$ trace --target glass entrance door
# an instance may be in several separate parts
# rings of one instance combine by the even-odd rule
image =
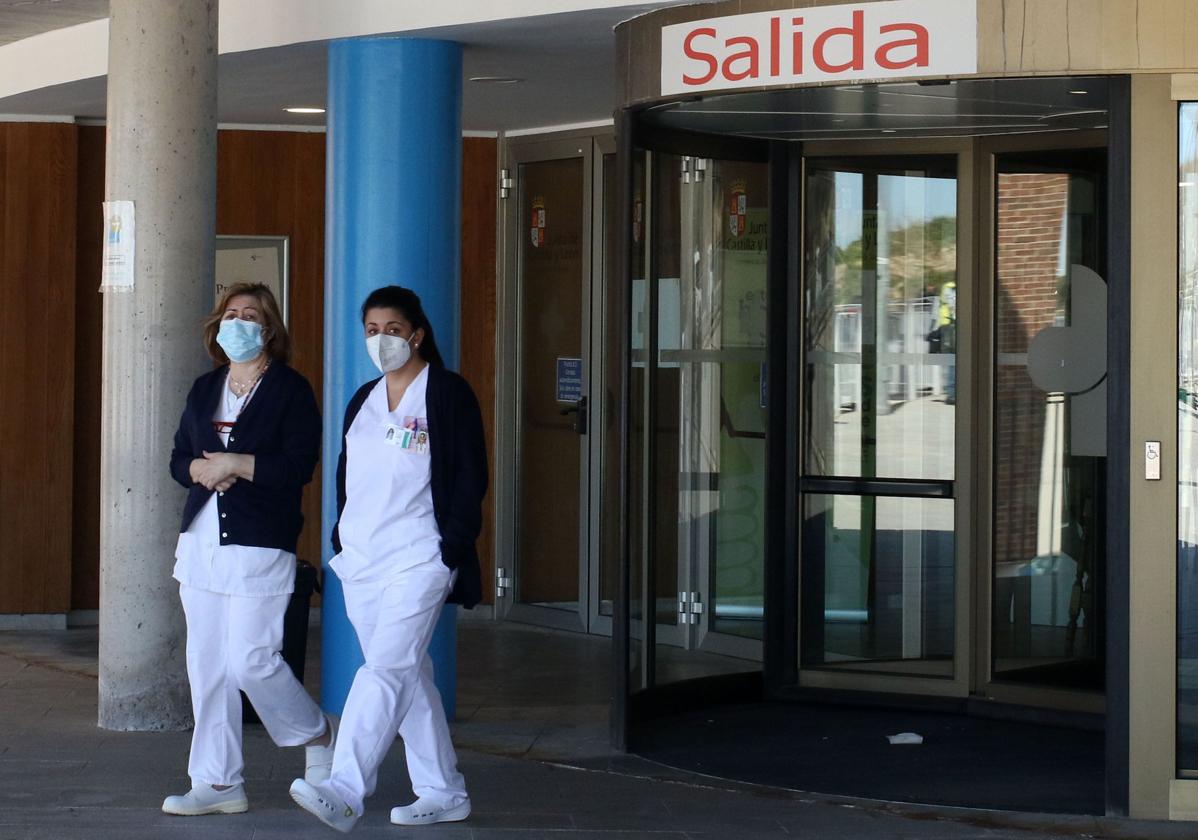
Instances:
[[[761,672],[765,554],[767,257],[770,244],[768,166],[763,162],[653,154],[638,157],[632,168],[631,284],[629,469],[632,579],[630,597],[631,679],[634,692],[651,690],[690,679]]]
[[[518,604],[578,614],[580,610],[578,557],[585,544],[585,490],[582,479],[586,437],[583,385],[584,310],[585,158],[573,157],[524,163],[519,166],[520,218],[526,234],[520,246],[519,415],[519,478],[516,585]]]
[[[677,613],[685,647],[760,661],[763,624],[765,528],[766,361],[767,337],[768,168],[765,163],[692,158],[681,163],[679,270],[677,285],[662,298],[658,318],[665,341],[659,345],[659,379],[677,393],[671,409],[677,420],[659,434],[658,446],[676,454],[677,470],[672,486],[677,510]]]
[[[803,304],[800,680],[803,684],[960,694],[968,690],[961,658],[969,578],[961,569],[957,522],[959,350],[966,318],[968,249],[959,223],[964,183],[958,153],[892,154],[852,157],[807,157],[803,179]]]
[[[1098,134],[976,141],[949,155],[871,153],[860,157],[808,156],[804,173],[804,287],[800,682],[810,685],[983,696],[998,700],[1089,711],[1102,710],[1106,437],[1105,139]],[[981,254],[977,294],[968,279],[974,252]]]
[[[1042,140],[995,142],[985,149],[991,177],[992,240],[990,251],[994,288],[992,483],[989,607],[988,696],[1100,711],[1105,672],[1104,641],[1107,414],[1106,361],[1107,310],[1106,263],[1106,152],[1101,134],[1086,148],[1075,138],[1060,140],[1057,148]]]
[[[585,146],[578,142],[537,143],[508,150],[516,188],[508,200],[506,244],[512,281],[506,284],[512,295],[504,322],[515,326],[508,364],[502,366],[507,407],[501,414],[514,417],[510,482],[503,499],[513,503],[513,526],[497,568],[497,606],[503,616],[571,629],[586,629],[584,578],[588,545],[589,509],[587,470],[589,460],[588,397],[588,308],[590,281],[589,239],[590,141]]]
[[[766,163],[638,152],[631,168],[630,336],[628,454],[630,693],[692,678],[761,670],[766,560],[764,501],[794,497],[798,551],[777,562],[798,565],[797,632],[797,676],[798,686],[989,699],[1073,711],[1102,710],[1106,465],[1105,137],[1081,134],[857,143],[806,142],[790,173],[792,230],[771,237]],[[766,433],[773,408],[764,388],[769,281],[765,256],[771,247],[792,247],[793,274],[772,276],[796,291],[788,415],[795,441],[785,477],[768,482]]]
[[[610,186],[614,181],[614,147],[609,139],[586,136],[561,140],[514,142],[507,149],[513,187],[505,213],[506,272],[502,322],[510,326],[500,340],[505,357],[499,371],[503,423],[499,507],[503,529],[496,585],[496,612],[503,617],[583,632],[610,633],[617,550],[602,540],[601,516],[610,515],[619,476],[604,466],[614,444],[610,371],[613,361],[603,354],[605,332],[611,328],[609,285],[605,280],[612,268]]]

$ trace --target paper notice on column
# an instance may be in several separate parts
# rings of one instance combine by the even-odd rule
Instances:
[[[104,234],[102,277],[100,291],[132,291],[134,287],[134,264],[135,230],[134,203],[130,201],[103,202]]]

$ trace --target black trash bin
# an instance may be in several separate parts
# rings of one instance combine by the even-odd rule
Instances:
[[[284,626],[281,655],[301,684],[304,679],[311,596],[321,590],[318,568],[304,560],[297,560],[295,587],[284,616]],[[261,723],[260,719],[246,695],[242,692],[243,718],[244,723]]]

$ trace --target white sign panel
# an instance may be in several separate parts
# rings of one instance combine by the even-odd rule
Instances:
[[[134,286],[134,264],[135,230],[134,205],[133,201],[114,201],[102,203],[104,222],[104,235],[102,255],[103,264],[100,291],[131,291]]]
[[[219,302],[220,298],[230,286],[240,283],[262,283],[272,291],[281,310],[285,324],[289,319],[288,249],[290,240],[285,236],[240,236],[218,235],[216,239],[214,303]]]
[[[977,73],[976,3],[963,0],[888,0],[726,16],[668,26],[662,29],[661,95],[807,83],[878,80]]]

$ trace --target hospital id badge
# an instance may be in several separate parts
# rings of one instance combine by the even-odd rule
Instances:
[[[401,445],[403,449],[420,454],[427,454],[429,445],[429,432],[427,419],[414,416],[406,416],[402,428],[408,435]]]
[[[398,446],[401,448],[408,448],[414,435],[412,431],[395,424],[387,424],[385,428],[384,441],[387,445]]]

